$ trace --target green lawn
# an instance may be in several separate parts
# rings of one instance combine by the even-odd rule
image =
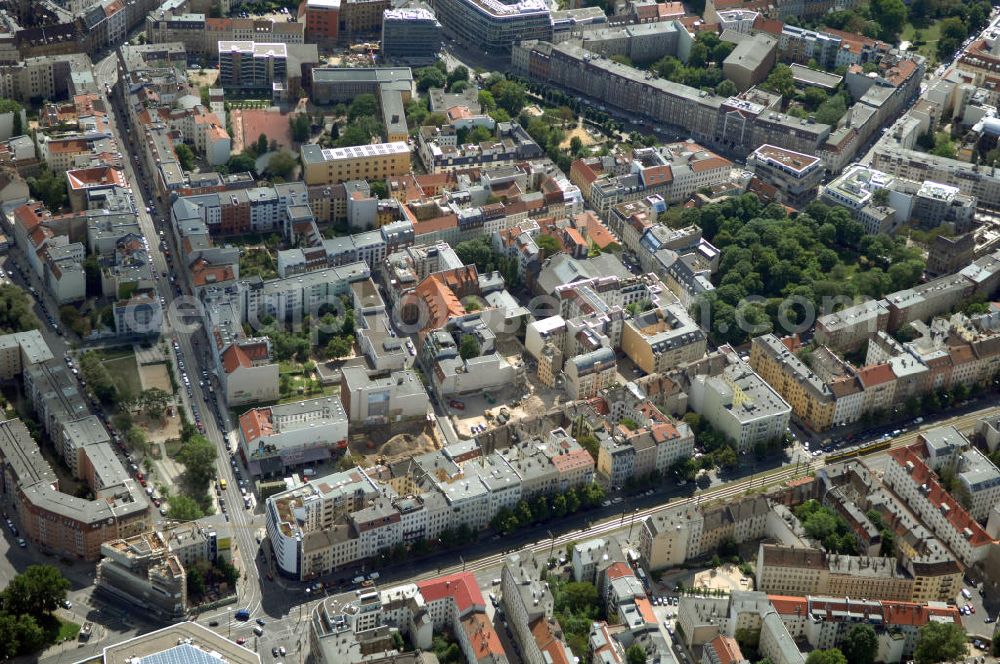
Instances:
[[[108,357],[105,353],[102,358],[102,362],[111,374],[115,378],[125,384],[127,389],[131,394],[136,395],[142,392],[142,386],[134,353],[130,351],[128,354],[124,354],[117,357]]]
[[[939,21],[934,21],[927,26],[922,28],[916,28],[910,23],[906,24],[900,37],[901,41],[908,41],[913,42],[918,31],[921,33],[921,39],[924,43],[916,48],[918,52],[935,62],[937,61],[937,43],[940,37],[940,26]]]
[[[59,621],[59,630],[57,636],[58,641],[76,639],[81,629],[81,625],[71,621],[64,620],[60,618]]]

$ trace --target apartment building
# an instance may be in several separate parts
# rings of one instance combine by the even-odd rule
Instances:
[[[304,315],[315,315],[323,305],[333,303],[343,295],[349,295],[351,283],[370,278],[368,263],[358,262],[346,265],[314,271],[281,279],[263,281],[257,276],[248,277],[239,283],[240,311],[245,322],[250,322],[255,328],[268,316],[287,322],[300,321]]]
[[[549,588],[541,579],[541,573],[544,567],[529,549],[506,556],[501,576],[501,602],[524,660],[529,664],[567,664],[574,661],[574,657],[561,637],[561,628],[553,616],[554,600]]]
[[[889,317],[888,309],[882,301],[868,300],[836,312],[822,315],[817,318],[815,329],[815,337],[817,342],[834,350],[845,352],[853,351],[868,341],[869,337],[887,328]]]
[[[357,559],[357,538],[349,538],[349,527],[337,525],[339,518],[366,507],[368,503],[381,494],[381,488],[362,469],[358,468],[310,480],[294,488],[271,496],[266,500],[267,531],[271,544],[277,569],[282,573],[296,579],[309,578],[321,570],[306,552],[319,542],[332,547],[344,540],[353,540],[353,553],[348,552],[350,562]],[[334,557],[331,562],[344,562]]]
[[[820,549],[803,548],[761,543],[757,560],[755,588],[763,592],[782,595],[827,595],[861,597],[876,600],[912,601],[914,593],[914,580],[894,558],[886,558],[829,554]]]
[[[403,175],[410,171],[410,150],[405,142],[396,142],[341,148],[323,149],[316,145],[309,144],[301,146],[301,156],[304,170],[303,179],[307,185],[325,185],[336,184],[350,180],[382,180]]]
[[[752,339],[750,365],[769,385],[789,403],[793,412],[800,421],[814,431],[826,430],[832,424],[835,408],[835,398],[828,385],[808,367],[780,340],[773,333]]]
[[[921,627],[931,622],[961,624],[961,616],[957,608],[941,602],[916,603],[905,601],[877,600],[840,595],[806,596],[767,594],[757,591],[734,591],[725,599],[689,597],[681,598],[678,608],[678,633],[682,633],[689,646],[704,646],[717,650],[716,639],[733,637],[744,630],[760,631],[759,651],[763,655],[781,664],[802,664],[806,658],[799,648],[813,649],[842,648],[851,635],[851,629],[862,619],[875,627],[878,660],[893,663],[904,662],[913,657]]]
[[[182,618],[189,608],[187,600],[187,567],[200,562],[213,563],[220,554],[218,528],[209,520],[171,526],[161,531],[151,531],[106,542],[101,547],[101,560],[97,566],[95,585],[120,601],[154,613],[168,619]]]
[[[944,468],[954,473],[968,501],[966,508],[970,516],[980,523],[985,522],[993,507],[1000,499],[1000,471],[986,455],[972,444],[962,433],[952,426],[941,426],[918,434],[918,443],[923,443],[923,450],[917,445],[912,446],[914,452],[921,455],[929,467],[939,474]]]
[[[735,442],[737,451],[742,454],[753,451],[756,446],[770,443],[784,437],[787,431],[792,410],[788,403],[744,361],[731,348],[727,346],[720,349],[726,359],[726,364],[718,374],[697,374],[692,377],[688,391],[690,408],[708,421],[715,430]]]
[[[298,14],[299,22],[304,25],[304,36],[307,42],[330,45],[336,42],[339,37],[340,27],[340,12],[342,0],[305,0],[299,7]]]
[[[806,154],[816,154],[830,134],[830,126],[798,119],[767,109],[763,105],[737,97],[726,99],[662,79],[648,77],[643,71],[601,58],[570,42],[555,44],[527,42],[515,48],[512,63],[520,75],[595,99],[622,111],[640,114],[655,124],[666,124],[688,133],[699,144],[718,147],[746,154],[763,144],[769,144]]]
[[[922,445],[918,442],[912,446],[894,449],[889,452],[890,460],[884,479],[885,486],[895,493],[926,526],[951,549],[955,556],[965,565],[971,565],[983,559],[995,542],[956,500],[938,482],[930,469],[921,457],[919,450]]]
[[[701,358],[705,354],[706,340],[704,333],[680,305],[670,304],[641,313],[625,321],[621,339],[621,349],[646,374],[661,373],[681,365]]]
[[[0,66],[0,95],[22,102],[26,102],[35,97],[53,100],[65,98],[71,94],[72,72],[85,70],[89,65],[89,57],[78,53],[59,55],[43,55],[15,59],[16,61]]]
[[[267,43],[252,41],[219,41],[218,46],[218,64],[220,72],[218,82],[223,88],[232,88],[266,90],[271,90],[273,84],[286,82],[288,72],[288,57],[286,45],[281,43]]]
[[[731,538],[738,543],[760,539],[768,532],[767,515],[772,511],[768,500],[760,495],[705,510],[693,505],[666,508],[644,519],[640,530],[638,551],[647,569],[652,571],[682,564],[686,560],[714,551],[723,539]]]
[[[617,361],[613,349],[604,347],[591,352],[574,356],[566,362],[565,367],[566,388],[570,398],[574,400],[590,398],[597,395],[600,391],[616,383]]]
[[[769,145],[763,145],[750,154],[747,159],[747,167],[765,182],[775,187],[779,193],[779,202],[799,208],[814,200],[825,173],[825,168],[820,158]]]
[[[484,599],[471,572],[463,572],[377,591],[366,591],[344,605],[325,601],[318,607],[316,619],[311,622],[312,651],[323,664],[337,664],[356,661],[358,650],[383,653],[397,662],[406,662],[406,655],[395,650],[394,635],[403,635],[419,650],[429,650],[433,644],[433,636],[445,629],[452,633],[467,661],[506,664],[507,659],[499,638],[486,616]]]
[[[55,474],[38,452],[37,444],[20,420],[0,421],[0,462],[5,467],[3,491],[12,500],[26,539],[43,549],[84,560],[98,560],[103,542],[149,530],[151,524],[149,505],[139,486],[125,472],[107,443],[92,446],[94,455],[101,455],[104,447],[110,453],[103,456],[109,465],[102,468],[102,486],[94,485],[96,499],[88,500],[60,492]],[[83,454],[89,455],[91,451],[84,447]]]
[[[281,43],[287,45],[305,44],[305,21],[275,21],[262,17],[240,18],[211,18],[199,13],[179,13],[162,7],[148,15],[145,20],[145,32],[147,43],[182,43],[187,53],[212,58],[218,55],[219,42],[244,41],[258,41],[264,43]]]
[[[863,225],[868,234],[894,234],[902,224],[915,220],[923,228],[935,228],[943,224],[948,224],[959,232],[968,231],[976,205],[976,199],[961,193],[958,187],[925,180],[917,182],[878,171],[857,163],[823,188],[822,195],[825,200],[848,208]],[[884,203],[875,203],[874,192],[885,189],[889,194]]]

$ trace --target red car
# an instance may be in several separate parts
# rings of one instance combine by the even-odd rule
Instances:
[[[139,479],[139,482],[142,487],[146,487],[147,485],[147,483],[145,479]]]
[[[247,639],[244,637],[240,637],[235,640],[236,644],[241,645],[245,644]]]
[[[141,481],[142,480],[144,479],[144,474],[140,471],[136,473],[136,478]]]
[[[456,400],[450,400],[448,405],[459,410],[465,410],[465,405],[463,402]]]

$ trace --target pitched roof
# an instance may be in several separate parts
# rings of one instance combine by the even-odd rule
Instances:
[[[962,533],[967,530],[972,534],[967,539],[972,547],[989,544],[994,541],[986,532],[950,494],[939,484],[934,474],[925,463],[921,455],[924,443],[918,442],[910,446],[898,448],[889,451],[889,455],[896,463],[905,468],[912,463],[912,471],[908,473],[912,481],[918,486],[926,485],[927,489],[923,494],[929,502],[939,510],[945,505],[945,518],[956,532]]]
[[[427,603],[434,602],[449,597],[453,600],[460,616],[477,607],[481,610],[485,610],[485,603],[474,574],[470,572],[461,572],[424,581],[417,582],[417,586]]]
[[[724,635],[719,635],[708,644],[715,652],[720,664],[731,664],[745,659],[738,644],[735,639]]]
[[[252,367],[252,362],[246,352],[240,346],[233,344],[224,351],[222,358],[224,368],[227,374],[232,374],[237,368],[244,367]]]

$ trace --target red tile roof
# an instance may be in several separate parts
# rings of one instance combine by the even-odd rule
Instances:
[[[240,418],[240,426],[243,437],[248,445],[253,445],[258,439],[274,434],[274,429],[271,408],[257,408],[246,412]]]
[[[895,380],[896,376],[892,370],[891,365],[885,363],[882,364],[866,366],[859,370],[858,376],[865,388],[869,388],[884,384]]]
[[[612,580],[621,578],[634,577],[634,572],[630,566],[623,562],[615,562],[606,569],[605,574],[608,580]]]
[[[909,446],[890,450],[889,455],[898,464],[906,469],[908,461],[912,463],[913,469],[909,474],[912,481],[918,486],[926,485],[928,489],[925,495],[929,502],[940,510],[942,505],[948,506],[946,518],[955,531],[961,533],[967,529],[973,534],[968,539],[971,546],[975,547],[988,544],[994,541],[985,531],[951,495],[939,484],[934,474],[922,459],[923,444],[918,442]]]
[[[461,572],[424,581],[417,582],[417,587],[427,603],[436,602],[449,597],[454,601],[457,611],[460,616],[474,609],[485,611],[485,603],[475,576],[472,572]]]
[[[657,625],[658,621],[654,612],[651,602],[646,597],[640,597],[633,600],[636,606],[645,623],[648,625]]]
[[[533,637],[540,650],[548,655],[549,664],[573,664],[566,653],[567,648],[563,642],[557,638],[553,631],[552,626],[544,617],[538,619],[530,626]]]
[[[506,660],[506,654],[496,632],[485,613],[475,613],[461,620],[462,625],[472,649],[476,663],[484,660],[501,661]]]
[[[731,664],[745,659],[738,644],[735,639],[724,635],[719,635],[708,644],[715,652],[717,657],[721,664]]]
[[[41,223],[41,219],[38,213],[36,213],[36,209],[41,205],[36,203],[31,205],[27,204],[22,205],[14,210],[14,215],[17,223],[22,226],[28,235]]]
[[[713,169],[722,168],[732,168],[732,162],[719,156],[714,156],[704,159],[696,160],[691,163],[691,167],[694,172],[702,172]]]
[[[238,345],[232,344],[223,354],[223,365],[227,374],[232,374],[236,369],[241,367],[246,368],[252,366],[252,362],[246,352],[241,349]]]

